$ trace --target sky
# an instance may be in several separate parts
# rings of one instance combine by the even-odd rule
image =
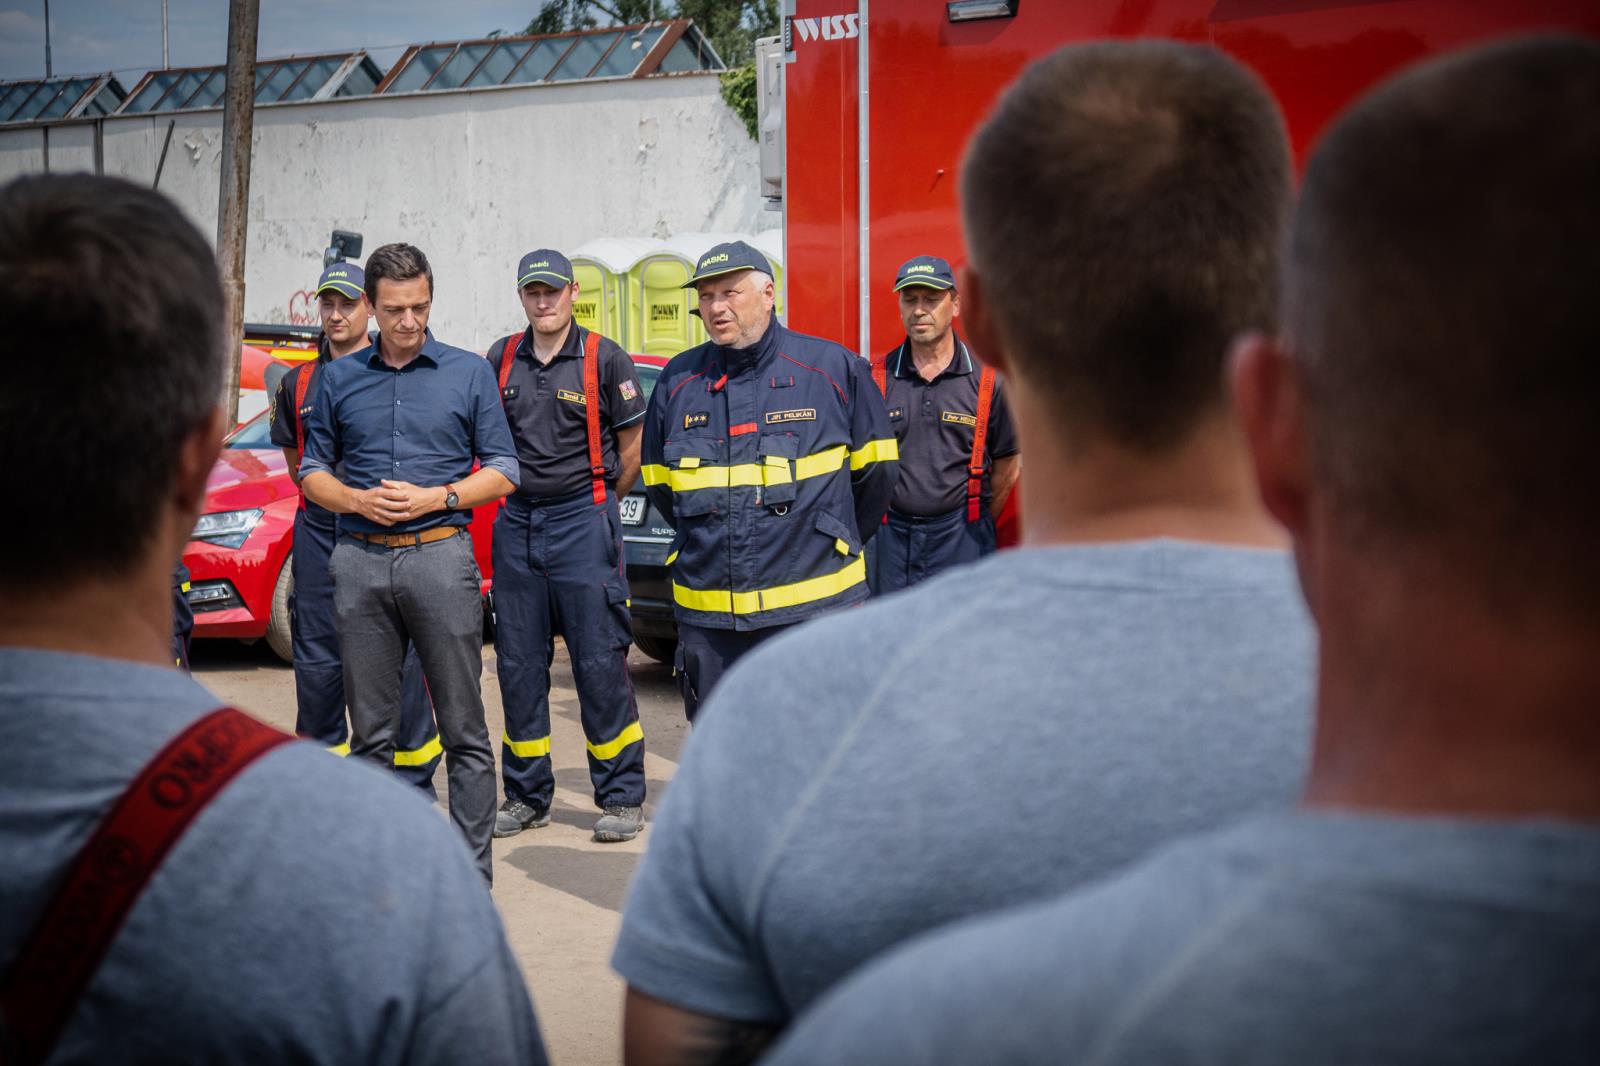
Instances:
[[[260,0],[258,54],[260,58],[365,48],[385,71],[409,44],[483,36],[497,29],[518,30],[525,26],[543,0]],[[131,89],[146,70],[162,66],[161,0],[50,0],[52,69],[56,75],[116,72],[125,89]],[[175,67],[225,64],[228,0],[168,0],[169,64]],[[45,72],[44,0],[0,0],[0,81],[43,76]]]

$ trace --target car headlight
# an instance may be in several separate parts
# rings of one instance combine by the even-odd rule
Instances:
[[[251,509],[203,514],[198,520],[191,539],[234,549],[239,549],[263,517],[263,509]]]

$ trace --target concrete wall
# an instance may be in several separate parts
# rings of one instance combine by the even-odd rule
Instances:
[[[313,289],[332,228],[361,231],[367,252],[389,240],[413,242],[430,257],[437,285],[432,327],[439,340],[479,350],[524,321],[514,290],[516,260],[541,245],[567,250],[601,236],[666,236],[689,231],[755,232],[775,224],[760,200],[757,146],[722,100],[715,75],[688,75],[265,106],[256,109],[246,270],[246,319],[264,322],[315,321]],[[219,110],[104,119],[104,172],[147,183],[153,178],[169,118],[178,120],[158,187],[178,201],[208,237],[216,236],[222,115]],[[52,127],[48,133],[51,172],[94,170],[94,129],[88,123]],[[0,180],[44,169],[43,131],[23,126],[0,130]]]

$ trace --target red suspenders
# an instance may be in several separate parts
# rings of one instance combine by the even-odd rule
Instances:
[[[516,347],[524,335],[523,333],[516,333],[502,340],[498,377],[503,407],[505,400],[504,391],[507,385]]]
[[[304,422],[301,412],[304,405],[316,363],[302,364],[296,383],[294,412],[297,454],[297,459],[303,460],[305,445],[305,431]]]
[[[995,370],[985,366],[981,371],[972,451],[969,461],[967,487],[967,522],[977,522],[981,516],[981,496],[987,433],[991,413],[995,383]],[[887,356],[873,356],[871,361],[872,375],[881,394],[887,399]]]
[[[979,521],[981,514],[981,497],[987,433],[993,398],[996,372],[990,367],[984,367],[980,377],[973,447],[969,463],[967,487],[967,521],[971,523]]]
[[[598,506],[603,506],[607,499],[599,418],[600,395],[598,361],[600,336],[592,331],[587,331],[584,345],[583,368],[583,384],[585,395],[585,417],[593,502]],[[516,348],[524,334],[518,333],[506,338],[501,345],[499,381],[503,403]]]
[[[267,752],[294,739],[232,708],[221,708],[197,720],[170,742],[138,774],[71,863],[0,987],[0,1014],[5,1032],[0,1058],[18,1064],[45,1061],[123,923],[165,857],[193,821],[238,774]]]
[[[584,388],[586,396],[585,411],[588,442],[588,455],[592,480],[593,503],[602,507],[606,502],[605,470],[603,465],[599,419],[599,409],[601,398],[598,377],[598,357],[599,335],[590,330],[586,335],[583,371]]]

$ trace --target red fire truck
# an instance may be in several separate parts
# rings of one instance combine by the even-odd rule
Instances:
[[[781,36],[758,45],[763,186],[771,205],[783,211],[788,325],[801,331],[840,341],[866,355],[895,346],[903,335],[890,285],[897,265],[914,254],[937,254],[959,265],[965,257],[957,209],[958,169],[965,144],[1004,86],[1031,60],[1065,43],[1098,38],[1162,37],[1214,44],[1256,70],[1273,90],[1285,115],[1298,166],[1327,121],[1358,94],[1394,70],[1430,55],[1509,34],[1556,28],[1600,36],[1600,5],[1590,0],[977,0],[790,0]]]

